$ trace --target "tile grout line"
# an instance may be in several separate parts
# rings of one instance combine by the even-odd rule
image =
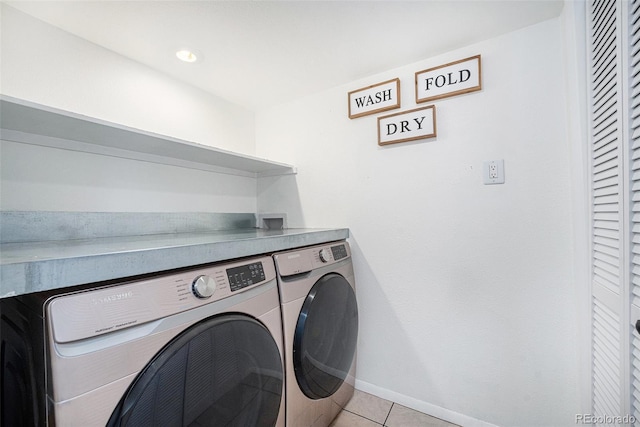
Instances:
[[[361,414],[351,411],[347,409],[343,408],[342,410],[348,412],[352,414],[370,421],[378,425],[383,426],[383,424],[381,424],[376,421]],[[386,419],[385,420],[386,422]]]
[[[374,423],[375,425],[385,427],[389,427],[387,423],[388,423],[392,411],[396,404],[396,402],[386,400],[388,402],[391,403],[390,407],[384,420],[382,423],[374,419],[355,411],[347,409],[343,407],[342,411],[348,412],[360,418],[363,418]],[[461,427],[461,426],[450,422],[438,417],[410,408],[405,408],[408,410],[437,421],[451,427]],[[372,396],[380,400],[385,401],[385,400],[374,395]],[[404,408],[401,404],[400,406]]]
[[[383,426],[386,426],[387,420],[388,422],[389,417],[394,405],[395,405],[395,402],[392,402],[392,404],[386,417],[383,423]]]

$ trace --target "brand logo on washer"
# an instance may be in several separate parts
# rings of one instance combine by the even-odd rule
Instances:
[[[93,305],[97,305],[101,304],[110,303],[116,301],[132,298],[134,294],[131,290],[126,292],[123,292],[110,295],[103,297],[99,297],[92,300]]]

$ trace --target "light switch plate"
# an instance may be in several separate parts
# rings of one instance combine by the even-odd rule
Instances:
[[[483,164],[483,181],[485,185],[504,184],[505,180],[504,167],[504,160],[499,160],[485,161]]]

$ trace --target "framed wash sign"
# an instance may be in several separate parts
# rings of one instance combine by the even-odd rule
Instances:
[[[352,119],[359,117],[393,109],[400,107],[400,80],[397,78],[360,89],[352,91],[348,93],[349,118]]]
[[[424,107],[397,113],[390,115],[378,117],[378,145],[385,145],[422,139],[436,137],[436,118],[435,105],[431,105]]]
[[[481,56],[477,55],[472,57],[460,60],[439,66],[421,71],[415,73],[416,102],[421,103],[471,92],[481,90]]]

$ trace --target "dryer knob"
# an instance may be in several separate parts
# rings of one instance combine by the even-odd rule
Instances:
[[[326,263],[330,261],[331,259],[331,253],[329,249],[325,248],[321,250],[320,250],[319,254],[320,260],[324,263]]]
[[[215,291],[216,285],[214,279],[206,275],[202,275],[193,280],[192,287],[192,292],[197,298],[204,299],[211,297]]]

